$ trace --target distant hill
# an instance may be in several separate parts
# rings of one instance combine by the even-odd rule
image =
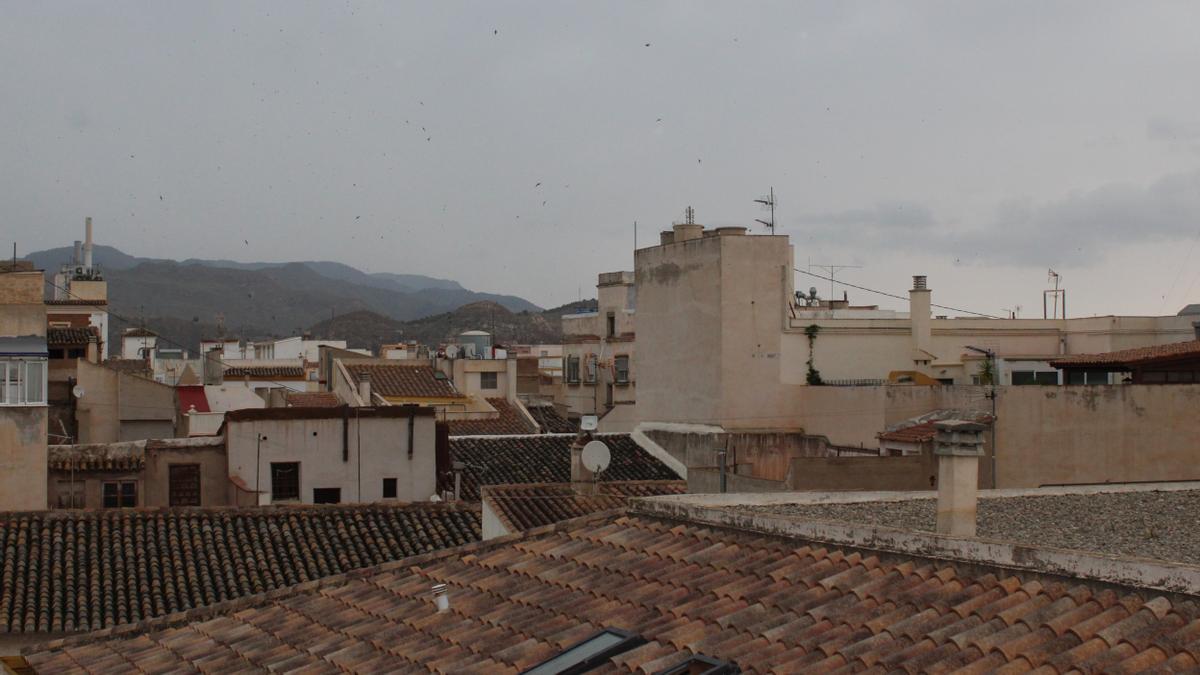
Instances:
[[[199,336],[215,330],[218,315],[223,315],[226,334],[250,339],[295,334],[331,316],[367,310],[396,322],[450,312],[462,306],[486,301],[509,311],[540,313],[542,309],[519,297],[470,291],[453,281],[422,276],[386,273],[368,274],[344,264],[326,261],[283,263],[244,263],[195,259],[182,262],[135,257],[109,246],[96,246],[93,259],[102,268],[109,287],[109,305],[112,313],[148,327],[191,349],[197,349]],[[25,257],[47,272],[48,279],[74,252],[65,247],[32,253]],[[111,341],[127,323],[115,317],[111,322]]]
[[[561,315],[596,309],[595,300],[588,300],[538,312],[513,312],[495,302],[485,301],[467,304],[452,311],[409,321],[396,321],[372,311],[354,311],[321,321],[311,326],[308,332],[317,338],[346,339],[349,347],[377,349],[383,343],[411,340],[434,347],[470,330],[483,330],[493,334],[494,342],[519,344],[560,343],[562,338]]]

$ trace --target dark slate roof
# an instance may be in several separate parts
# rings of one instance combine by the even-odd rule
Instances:
[[[1049,363],[1056,368],[1074,368],[1095,366],[1100,367],[1124,367],[1149,364],[1155,362],[1189,358],[1194,359],[1200,358],[1200,340],[1189,341],[1135,348],[1104,353],[1071,355],[1058,358]]]
[[[531,434],[537,431],[516,407],[503,398],[487,398],[488,403],[497,410],[499,416],[494,418],[462,420],[448,420],[450,435],[455,436],[484,435],[508,435]]]
[[[222,375],[227,378],[249,377],[254,378],[303,378],[305,374],[304,368],[300,366],[241,366],[237,367],[227,367]]]
[[[553,406],[543,405],[526,406],[531,415],[546,433],[578,433],[578,425],[559,414]]]
[[[98,333],[96,327],[89,327],[63,328],[53,327],[47,329],[46,341],[48,345],[53,346],[76,345],[86,345],[91,339],[98,339]]]
[[[467,466],[462,475],[461,498],[473,502],[480,501],[479,486],[524,483],[562,483],[570,481],[570,448],[575,439],[574,435],[543,435],[522,436],[461,437],[449,439],[451,460],[464,462]],[[595,437],[608,445],[611,455],[610,466],[601,477],[601,481],[676,480],[680,478],[675,472],[643,449],[627,434],[604,434]],[[454,490],[453,474],[444,474],[439,477],[439,491]]]
[[[110,632],[69,638],[30,650],[25,659],[39,672],[74,673],[131,670],[223,672],[244,669],[363,673],[409,671],[517,673],[606,628],[621,628],[645,638],[646,644],[608,659],[596,672],[656,672],[698,654],[734,663],[744,672],[931,672],[1084,672],[1192,671],[1200,665],[1200,607],[1194,599],[1139,594],[1135,589],[1076,580],[1033,579],[998,567],[956,565],[946,560],[855,551],[832,545],[644,515],[609,512],[482,543],[397,562],[221,607]],[[446,584],[450,610],[437,613],[431,587]]]
[[[356,385],[361,375],[369,375],[372,392],[385,397],[406,398],[460,398],[464,396],[457,391],[448,379],[439,378],[432,367],[427,365],[405,365],[352,363],[345,367]]]
[[[687,493],[687,483],[682,480],[662,481],[622,481],[596,484],[596,494],[586,495],[577,493],[570,483],[553,483],[483,486],[481,492],[483,502],[490,507],[509,532],[531,529],[605,510],[624,507],[628,498]]]
[[[247,508],[62,511],[0,514],[0,633],[56,632],[95,629],[136,621],[292,585],[358,568],[479,540],[479,512],[441,504],[367,505]]]

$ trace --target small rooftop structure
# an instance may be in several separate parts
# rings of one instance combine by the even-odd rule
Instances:
[[[1065,372],[1067,384],[1075,384],[1071,374],[1087,370],[1109,372],[1130,372],[1133,384],[1168,384],[1200,382],[1200,339],[1096,354],[1082,354],[1061,357],[1050,361],[1050,365]]]

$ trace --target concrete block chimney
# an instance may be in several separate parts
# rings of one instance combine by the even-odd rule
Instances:
[[[224,371],[223,362],[223,345],[219,345],[204,354],[203,375],[202,381],[204,385],[219,385],[223,384]]]
[[[680,223],[673,226],[673,241],[676,243],[701,238],[703,234],[703,225],[694,223]]]
[[[372,406],[372,393],[371,382],[369,373],[364,372],[359,374],[357,386],[359,396],[365,406]]]
[[[935,440],[934,453],[938,461],[937,516],[936,531],[940,534],[963,537],[974,537],[976,533],[979,458],[983,455],[983,424],[961,420],[935,421]]]
[[[581,432],[577,436],[570,449],[571,457],[571,482],[573,491],[582,495],[590,495],[595,493],[595,474],[585,467],[582,457],[583,448],[591,439],[591,435],[585,432]]]
[[[909,291],[910,301],[910,322],[913,347],[919,353],[929,353],[931,349],[931,292],[927,285],[927,279],[924,275],[913,276],[913,288]]]

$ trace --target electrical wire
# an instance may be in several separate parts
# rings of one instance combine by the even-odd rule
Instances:
[[[904,296],[849,283],[803,270],[798,268],[792,268],[797,272],[820,279],[852,288],[896,299],[908,301],[910,299]],[[1000,319],[1001,317],[984,313],[931,303],[931,307],[992,319]]]

